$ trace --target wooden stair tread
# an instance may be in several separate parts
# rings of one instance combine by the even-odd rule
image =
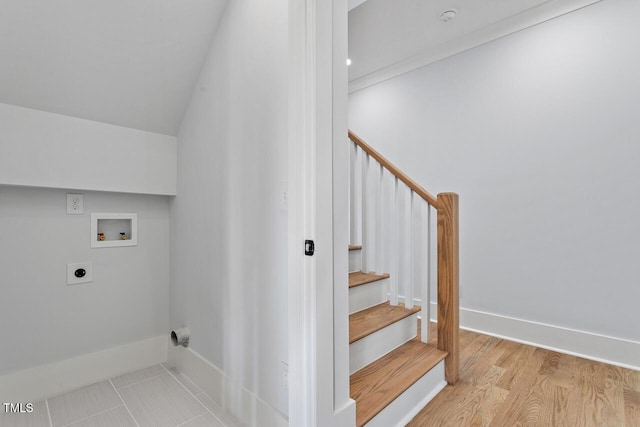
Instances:
[[[356,422],[358,427],[363,426],[446,357],[448,353],[437,349],[434,344],[424,344],[417,337],[406,343],[351,375],[350,380],[351,397],[356,401]]]
[[[390,277],[388,273],[378,275],[374,273],[367,273],[360,271],[356,272],[349,273],[349,288],[362,285],[380,280],[382,280]]]
[[[349,245],[349,251],[361,250],[362,249],[362,245]]]
[[[349,315],[349,342],[350,344],[411,315],[420,311],[422,309],[418,306],[415,306],[411,309],[406,309],[402,303],[397,306],[392,306],[388,301]]]

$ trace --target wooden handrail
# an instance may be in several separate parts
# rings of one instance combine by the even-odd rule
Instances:
[[[438,199],[432,195],[417,183],[405,174],[397,167],[370,146],[359,137],[351,131],[349,130],[348,135],[351,140],[363,150],[372,157],[397,178],[423,199],[430,205],[437,209],[439,205]]]

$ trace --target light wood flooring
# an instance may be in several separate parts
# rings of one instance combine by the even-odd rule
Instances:
[[[460,382],[455,386],[448,386],[429,403],[411,422],[408,426],[490,426],[495,427],[534,426],[547,427],[620,426],[633,427],[640,426],[640,372],[605,364],[467,331],[460,330]],[[430,324],[430,342],[435,342],[436,335],[435,325]]]

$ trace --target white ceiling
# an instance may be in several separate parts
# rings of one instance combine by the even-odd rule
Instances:
[[[198,74],[227,0],[0,0],[0,102],[170,135],[176,135]]]
[[[176,135],[197,77],[227,0],[0,0],[0,102],[170,135]],[[350,0],[349,22],[350,90],[376,82],[407,70],[388,69],[428,53],[427,58],[412,62],[409,68],[455,53],[524,27],[520,24],[508,27],[503,24],[516,17],[527,15],[526,27],[598,0]],[[441,12],[452,7],[458,10],[457,19],[444,24],[438,18]],[[452,47],[451,42],[467,40]]]
[[[388,0],[350,0],[349,25],[349,56],[352,61],[349,71],[350,90],[356,90],[467,49],[596,2],[596,0]],[[444,23],[439,19],[441,12],[454,8],[458,12],[454,20]]]

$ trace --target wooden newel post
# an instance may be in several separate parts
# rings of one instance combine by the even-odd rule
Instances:
[[[448,384],[453,385],[459,380],[459,245],[459,198],[457,193],[442,193],[437,195],[438,251],[438,312],[437,327],[438,349],[449,352],[445,362],[445,378]]]

